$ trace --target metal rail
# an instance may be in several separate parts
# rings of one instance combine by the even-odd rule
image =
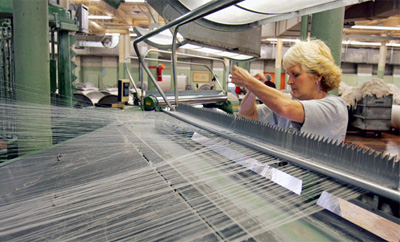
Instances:
[[[204,64],[191,62],[178,61],[177,64],[195,65],[202,66],[208,69],[214,77],[215,77],[218,84],[221,88],[222,89],[224,94],[227,92],[216,76],[213,72],[211,68]],[[128,66],[128,59],[138,59],[138,57],[134,56],[130,56],[126,58],[125,59],[125,69],[134,88],[137,94],[138,90],[134,81],[131,73]],[[150,50],[146,52],[144,56],[144,60],[157,61],[161,62],[172,63],[172,61],[171,60],[161,59],[151,58],[145,57],[150,52]],[[200,57],[202,58],[216,60],[221,61],[220,59],[208,57],[199,56],[186,54],[181,54],[183,55],[191,57]],[[142,106],[144,102],[143,97],[144,99],[143,90],[143,79],[142,77],[141,82],[142,90],[140,94],[141,102]],[[158,50],[150,49],[157,52],[167,53],[171,53],[172,52]],[[159,104],[165,105],[166,103],[159,100]],[[224,65],[224,70],[226,74],[226,66],[224,62],[222,61]],[[194,97],[190,97],[190,101],[194,101]],[[198,99],[204,100],[204,96],[202,96]],[[216,96],[211,96],[212,100],[214,100]],[[218,101],[221,101],[221,98],[218,98]],[[228,99],[225,96],[224,100]],[[174,104],[176,104],[176,97],[175,100]],[[186,103],[188,101],[182,100]],[[177,91],[176,86],[174,86],[174,87]]]
[[[203,104],[208,103],[212,103],[226,101],[227,99],[227,97],[226,96],[216,95],[187,95],[189,96],[180,97],[179,100],[180,102],[185,103],[189,103],[194,104],[199,103]],[[156,97],[159,103],[159,105],[166,105],[160,97]],[[173,104],[175,104],[175,101],[168,97],[170,101]]]
[[[155,79],[151,73],[149,68],[144,64],[144,59],[141,55],[138,47],[138,43],[142,42],[142,41],[151,37],[165,30],[179,25],[179,26],[195,20],[230,6],[242,1],[244,0],[215,0],[207,3],[183,15],[159,28],[158,28],[147,34],[136,39],[133,43],[134,48],[137,56],[138,56],[140,62],[143,66],[145,70],[161,95],[171,110],[175,110],[167,99],[163,91],[157,83]]]
[[[191,57],[201,59],[211,60],[221,62],[223,65],[224,76],[225,80],[228,80],[228,71],[227,67],[225,63],[222,59],[213,57],[207,57],[198,55],[182,53],[176,53],[176,55],[180,56]],[[163,50],[154,49],[150,49],[145,52],[144,57],[146,58],[147,55],[151,52],[164,53],[168,54],[172,54],[172,52]],[[223,86],[218,79],[213,73],[211,69],[206,65],[204,65],[213,75],[216,79],[216,80],[223,91],[225,93],[227,93],[227,89],[226,91]],[[176,64],[174,64],[172,65],[176,67]],[[179,63],[183,63],[185,62],[176,62]],[[173,62],[173,61],[174,60],[170,61]],[[190,63],[188,62],[187,62],[186,63]]]

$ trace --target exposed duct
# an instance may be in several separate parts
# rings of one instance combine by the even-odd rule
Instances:
[[[191,43],[198,44],[196,45],[211,46],[224,50],[244,54],[250,54],[259,57],[261,44],[259,40],[261,35],[261,27],[255,26],[250,27],[247,24],[245,28],[237,26],[233,28],[215,23],[209,22],[205,25],[204,22],[195,21],[187,24],[182,25],[179,29],[180,34]],[[175,5],[170,5],[171,1],[165,0],[149,0],[147,1],[165,20],[170,21],[179,17],[187,11],[177,0]]]

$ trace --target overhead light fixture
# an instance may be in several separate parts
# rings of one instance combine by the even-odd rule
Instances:
[[[302,40],[298,39],[280,39],[284,42],[299,42]],[[267,39],[263,39],[263,41],[276,42],[278,41],[278,38],[265,38]]]
[[[89,14],[88,19],[112,19],[112,16],[106,16],[108,15],[103,16],[97,15],[90,15]]]
[[[342,41],[342,44],[345,45],[351,45],[368,46],[381,46],[381,43],[375,42],[369,42],[353,41],[348,40],[346,41]]]
[[[105,33],[106,36],[120,36],[120,33]]]
[[[200,51],[204,53],[214,54],[217,55],[222,53],[223,51],[215,49],[204,47],[199,50]]]
[[[367,46],[382,46],[382,43],[378,42],[368,42],[354,41],[348,40],[346,41],[342,41],[342,44],[345,45],[350,45]],[[385,44],[387,45],[385,46],[390,47],[400,47],[400,43],[393,43],[389,42]]]
[[[171,49],[172,47],[172,42],[173,36],[169,29],[166,29],[151,37],[144,40],[147,44],[157,48],[160,49]],[[135,33],[139,36],[144,36],[151,32],[149,29],[142,28],[137,26],[133,28]],[[182,44],[186,43],[186,41],[183,36],[178,33],[177,36],[178,44],[177,42],[177,47],[181,46]]]
[[[349,40],[345,40],[341,42],[344,45],[349,45],[368,46],[380,46],[383,44],[379,42],[365,42]],[[391,47],[400,47],[400,44],[395,42],[395,43],[388,42],[387,41],[386,46]],[[298,39],[282,39],[283,42],[300,42],[300,40]],[[275,38],[265,38],[267,39],[263,39],[263,41],[275,42],[279,39]]]
[[[387,30],[400,31],[400,27],[383,26],[376,26],[360,25],[355,25],[350,28],[356,29],[360,29],[377,30]]]
[[[237,60],[248,60],[254,58],[254,56],[247,55],[241,54],[225,51],[214,49],[208,47],[204,47],[191,44],[185,44],[178,48],[182,49],[186,49],[198,52],[210,54],[222,57],[229,58]]]
[[[189,44],[186,44],[180,47],[180,48],[185,49],[197,50],[202,48],[203,47],[191,44],[187,43]]]

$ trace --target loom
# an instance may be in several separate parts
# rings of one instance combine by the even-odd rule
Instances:
[[[89,107],[75,108],[17,103],[1,98],[0,103],[3,118],[22,120],[35,119],[37,124],[51,118],[51,133],[49,137],[33,124],[27,132],[15,133],[25,136],[25,142],[40,143],[35,137],[51,138],[54,145],[1,163],[0,176],[0,241],[35,241],[39,240],[70,241],[302,241],[400,241],[399,211],[399,163],[398,158],[300,133],[281,129],[232,115],[180,103],[176,92],[174,107],[162,91],[160,92],[167,108],[160,112],[142,112],[138,107],[128,107],[123,110]]]
[[[344,240],[374,241],[383,240],[395,241],[399,240],[398,207],[399,164],[396,158],[370,153],[355,147],[323,141],[305,135],[285,131],[257,122],[247,120],[218,112],[196,108],[182,104],[177,112],[152,112],[87,109],[75,109],[51,108],[61,124],[54,132],[56,137],[70,135],[70,139],[48,149],[11,160],[0,169],[1,188],[0,207],[0,241],[60,240],[64,241],[91,240],[131,240],[150,241],[158,240],[245,241],[321,241]],[[75,138],[68,129],[77,130],[72,125],[75,120],[84,133]],[[98,123],[99,127],[90,127],[91,122]]]

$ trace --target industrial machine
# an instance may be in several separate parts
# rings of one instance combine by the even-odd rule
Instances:
[[[51,88],[51,92],[53,97],[53,101],[59,105],[72,107],[74,105],[73,94],[75,90],[73,83],[77,78],[73,72],[77,65],[74,63],[73,59],[76,55],[72,48],[76,41],[76,36],[73,34],[79,30],[79,24],[80,24],[76,18],[71,18],[70,13],[66,10],[60,7],[49,5],[49,24],[51,31],[51,53],[50,66]],[[57,52],[55,50],[56,42],[58,47]],[[56,58],[56,52],[57,54],[57,61]]]
[[[59,141],[56,145],[0,163],[0,241],[28,241],[43,240],[66,241],[293,241],[400,241],[400,217],[399,213],[400,193],[400,164],[398,158],[305,134],[282,129],[230,114],[182,103],[177,87],[171,96],[161,89],[138,51],[138,58],[159,92],[159,97],[149,95],[151,103],[163,101],[166,108],[160,112],[143,112],[138,107],[122,110],[90,107],[77,109],[66,107],[33,105],[22,107],[23,113],[31,112],[32,120],[43,121],[43,112],[52,119],[53,135]],[[211,3],[167,24],[165,28],[199,18],[240,1],[212,1]],[[1,107],[14,109],[21,106],[0,102]],[[137,50],[137,43],[156,33],[152,32],[137,39],[134,44]],[[175,53],[172,49],[172,62],[176,65]]]
[[[200,109],[182,104],[178,112],[124,112],[107,109],[107,115],[95,117],[94,109],[84,110],[75,119],[97,121],[108,119],[111,123],[95,132],[91,132],[43,151],[14,160],[0,169],[0,182],[8,186],[1,186],[0,209],[0,240],[135,240],[148,241],[152,240],[263,241],[330,241],[334,240],[377,241],[382,240],[399,241],[399,164],[398,159],[372,153],[349,146],[319,140],[306,135],[288,132],[256,122],[205,109]]]

